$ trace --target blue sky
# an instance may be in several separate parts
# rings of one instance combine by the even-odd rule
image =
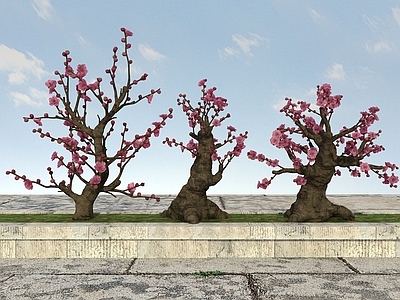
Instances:
[[[344,94],[341,107],[333,114],[333,128],[339,130],[343,125],[351,126],[359,119],[359,112],[376,105],[380,107],[380,120],[373,128],[384,130],[377,142],[385,146],[386,151],[366,161],[377,165],[389,160],[400,165],[398,114],[400,110],[400,3],[396,1],[323,1],[208,0],[198,1],[175,0],[119,1],[53,1],[49,0],[15,1],[1,0],[0,24],[3,29],[0,38],[0,90],[2,105],[0,120],[2,140],[0,147],[0,194],[23,193],[52,193],[57,192],[35,186],[31,192],[24,189],[22,182],[5,175],[5,171],[13,168],[33,179],[48,180],[46,166],[55,166],[50,157],[54,150],[63,151],[55,145],[31,133],[34,123],[23,123],[22,117],[31,113],[38,115],[55,112],[47,105],[48,93],[43,82],[54,78],[53,71],[63,67],[62,51],[70,49],[74,64],[85,63],[89,71],[87,78],[106,77],[103,71],[111,66],[112,46],[120,46],[120,26],[133,30],[131,56],[134,61],[133,76],[139,77],[145,72],[149,74],[147,82],[133,90],[138,94],[160,87],[163,94],[155,96],[151,106],[144,102],[129,108],[119,116],[118,122],[127,121],[132,132],[141,133],[171,107],[175,110],[174,116],[148,149],[141,151],[128,167],[123,179],[123,186],[132,181],[147,183],[141,190],[145,193],[176,194],[187,181],[192,160],[190,153],[182,153],[161,143],[166,136],[185,142],[189,141],[187,120],[175,102],[179,93],[185,93],[194,101],[201,97],[197,82],[203,78],[208,78],[208,85],[218,87],[217,95],[227,98],[232,117],[213,133],[221,140],[226,136],[225,126],[234,125],[239,132],[250,131],[245,152],[252,149],[280,160],[283,166],[292,166],[285,154],[269,144],[271,133],[278,125],[289,122],[279,111],[285,97],[315,102],[315,87],[326,82],[330,83],[334,94]],[[295,194],[299,189],[292,181],[295,176],[287,174],[278,177],[267,190],[256,190],[257,181],[270,175],[272,169],[260,163],[248,160],[245,154],[233,161],[225,171],[223,180],[209,190],[210,194],[226,193],[245,194],[267,193],[274,194]],[[328,193],[398,193],[398,189],[391,189],[375,177],[358,179],[352,178],[344,171],[342,177],[334,177],[328,189]],[[66,135],[58,123],[45,120],[43,128],[55,134]],[[122,71],[119,75],[122,81],[124,75]],[[62,172],[57,178],[64,179]]]

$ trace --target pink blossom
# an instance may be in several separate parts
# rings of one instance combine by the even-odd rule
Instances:
[[[351,169],[350,175],[354,177],[360,177],[361,175],[359,171],[357,170],[359,169],[353,169],[352,171]]]
[[[260,154],[257,155],[257,158],[259,162],[264,162],[265,160],[265,155],[264,155],[260,153]]]
[[[295,170],[296,168],[296,170],[300,168],[302,166],[301,161],[302,161],[301,159],[296,157],[293,161],[293,166]]]
[[[227,126],[227,129],[232,132],[236,132],[236,128],[232,126]]]
[[[388,183],[390,184],[390,187],[398,187],[395,184],[399,182],[399,179],[397,175],[396,177],[393,173],[388,179]]]
[[[274,167],[278,166],[279,162],[279,160],[275,159],[273,160],[267,159],[266,162],[268,166]]]
[[[215,118],[212,122],[212,125],[216,127],[220,126],[221,124],[220,120],[216,119]]]
[[[153,98],[153,94],[151,94],[145,97],[147,98],[149,105],[151,103]]]
[[[89,89],[94,90],[98,89],[99,87],[99,82],[96,80],[95,82],[87,85]]]
[[[123,32],[124,31],[126,35],[127,36],[133,36],[133,32],[129,30],[124,28]]]
[[[57,168],[58,168],[64,165],[63,163],[63,159],[62,161],[61,156],[57,163]]]
[[[355,130],[352,134],[352,138],[355,139],[355,140],[360,138],[361,136],[360,132],[357,130]]]
[[[84,92],[88,89],[87,83],[85,79],[80,79],[78,83],[77,88],[79,91]]]
[[[129,183],[127,187],[130,194],[133,195],[136,189],[136,185],[132,182],[130,183]]]
[[[318,152],[318,150],[314,147],[310,147],[312,148],[308,149],[307,154],[307,159],[310,161],[314,161],[316,159]]]
[[[336,169],[334,175],[337,176],[341,176],[341,172],[338,168],[337,171]]]
[[[33,120],[37,125],[42,126],[42,123],[40,118],[34,118]]]
[[[71,76],[69,77],[75,78],[76,76],[73,69],[70,65],[68,65],[65,70],[65,75],[67,76]]]
[[[74,163],[78,163],[80,160],[80,156],[79,154],[75,152],[76,153],[72,153],[72,160]]]
[[[294,182],[298,185],[305,185],[307,183],[307,179],[302,176],[298,176],[292,181]]]
[[[58,157],[58,153],[55,151],[54,151],[51,156],[51,160],[53,161]]]
[[[216,161],[219,157],[217,151],[214,151],[211,156],[212,161]]]
[[[198,145],[199,144],[195,143],[193,139],[191,139],[186,146],[187,149],[189,150],[193,150],[197,149]]]
[[[205,84],[207,80],[208,79],[203,79],[198,82],[198,86],[200,87],[204,85],[205,85]]]
[[[28,180],[30,179],[25,179],[24,181],[24,185],[26,189],[31,190],[33,189],[33,186],[32,181]]]
[[[396,166],[396,165],[389,162],[385,162],[385,166],[383,170],[385,173],[386,171],[386,170],[390,168],[393,172],[394,170],[399,168]]]
[[[97,163],[96,161],[94,168],[97,172],[102,173],[106,171],[107,167],[106,168],[106,163],[103,161],[100,162],[99,160]]]
[[[49,90],[49,94],[53,93],[55,90],[56,86],[56,82],[55,80],[51,80],[49,79],[45,84],[46,86]]]
[[[99,175],[95,175],[90,179],[89,183],[92,185],[98,185],[101,181],[101,177]]]
[[[370,169],[370,167],[368,163],[360,162],[360,168],[361,172],[365,172],[367,173]]]
[[[76,76],[80,79],[82,79],[88,72],[88,71],[85,64],[78,64],[77,69]]]
[[[52,106],[58,106],[60,101],[58,97],[54,96],[53,96],[49,98],[49,105]]]
[[[304,101],[300,101],[299,104],[300,104],[300,108],[303,112],[309,109],[310,105],[311,104]]]
[[[259,181],[258,180],[257,187],[258,188],[266,189],[271,183],[271,180],[269,180],[266,178],[262,179],[261,182]]]
[[[251,150],[247,153],[247,157],[252,160],[255,160],[257,157],[257,152],[253,150]]]
[[[220,97],[216,97],[214,100],[214,105],[221,111],[225,110],[223,109],[228,105],[227,103],[227,99]]]

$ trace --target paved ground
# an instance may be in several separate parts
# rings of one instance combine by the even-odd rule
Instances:
[[[282,213],[286,211],[295,200],[296,195],[212,195],[208,197],[229,213]],[[0,213],[74,213],[74,203],[70,198],[64,195],[57,194],[53,195],[0,195]],[[124,196],[117,196],[116,198],[107,195],[103,195],[98,197],[95,203],[94,208],[95,213],[158,213],[168,208],[170,202],[174,199],[174,195],[157,195],[162,199],[159,203],[152,199],[147,201],[141,198],[134,199]],[[400,213],[400,195],[391,194],[383,195],[378,194],[374,195],[353,195],[328,195],[329,199],[334,203],[346,206],[355,213]]]
[[[0,300],[7,299],[94,299],[98,300],[123,299],[245,299],[253,300],[272,299],[315,300],[322,299],[369,299],[373,300],[400,299],[400,259],[340,258],[318,259],[153,259],[0,259]],[[52,213],[57,212],[72,213],[74,209],[72,201],[66,197],[58,195],[0,195],[0,213]],[[231,213],[238,212],[249,213],[284,212],[296,198],[292,195],[222,195],[209,197]],[[400,195],[334,195],[329,197],[333,203],[345,205],[354,212],[367,213],[400,213]],[[165,194],[159,202],[121,197],[114,199],[102,195],[96,202],[94,211],[103,213],[120,212],[159,212],[167,208],[174,196]]]
[[[251,300],[272,299],[314,300],[319,299],[369,299],[373,300],[400,299],[400,259],[331,258],[333,259],[125,259],[85,259],[81,260],[71,259],[17,259],[0,260],[0,299],[123,299],[247,299]]]

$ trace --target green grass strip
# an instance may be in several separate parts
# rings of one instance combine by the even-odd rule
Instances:
[[[0,223],[32,223],[45,222],[64,223],[68,222],[93,223],[113,223],[117,222],[128,223],[170,223],[179,222],[168,218],[164,218],[157,214],[95,214],[91,220],[77,221],[72,221],[72,214],[0,214]],[[231,214],[229,219],[219,220],[209,220],[205,223],[244,223],[249,222],[258,223],[287,222],[287,219],[281,214]],[[383,222],[390,223],[395,223],[400,222],[400,214],[356,214],[355,222],[364,222],[379,223]],[[327,222],[349,222],[339,218],[332,218]]]

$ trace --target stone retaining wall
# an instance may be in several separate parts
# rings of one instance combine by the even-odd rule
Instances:
[[[0,258],[182,258],[245,257],[249,258],[280,257],[400,257],[400,223],[310,223],[297,224],[279,223],[203,223],[196,225],[180,223],[8,223],[0,223]]]

